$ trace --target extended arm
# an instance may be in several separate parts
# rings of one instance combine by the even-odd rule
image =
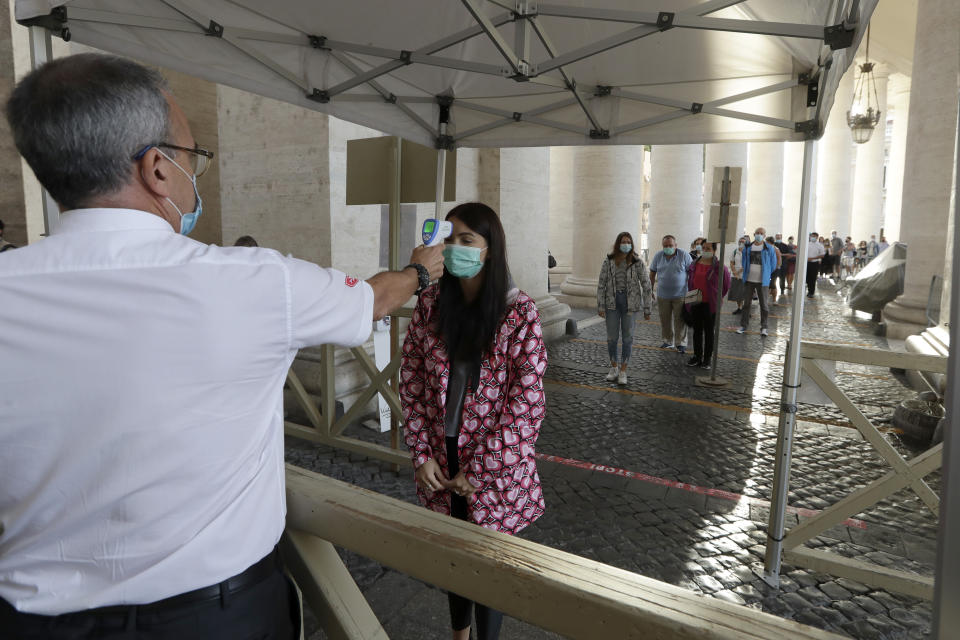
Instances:
[[[367,280],[374,293],[374,319],[379,320],[404,304],[414,295],[418,288],[418,273],[415,268],[410,267],[398,272],[380,272]],[[425,267],[429,273],[431,281],[439,279],[443,273],[443,258],[441,246],[429,247],[422,246],[415,249],[411,257],[411,263],[418,263]]]

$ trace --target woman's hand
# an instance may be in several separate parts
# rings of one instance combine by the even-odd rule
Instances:
[[[428,495],[447,487],[450,481],[445,476],[436,460],[432,458],[426,461],[416,470],[415,477],[417,483]]]
[[[445,488],[462,497],[467,497],[476,492],[476,488],[467,480],[463,471],[462,471],[445,484]]]
[[[602,318],[605,318],[606,314],[605,311],[601,311],[597,314]]]

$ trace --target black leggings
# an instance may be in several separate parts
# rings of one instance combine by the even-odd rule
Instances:
[[[452,629],[456,631],[471,627],[471,618],[475,611],[477,640],[498,640],[503,619],[503,614],[493,609],[453,593],[448,591],[448,597]],[[451,479],[459,473],[457,437],[446,437],[446,443],[449,475]],[[466,521],[468,513],[466,498],[451,494],[451,516]]]
[[[713,354],[714,340],[714,324],[716,320],[717,314],[711,313],[709,303],[703,302],[692,306],[691,313],[693,320],[693,344],[695,356],[701,359],[704,363],[709,362]],[[749,290],[746,295],[750,295]],[[763,295],[762,289],[760,295]]]

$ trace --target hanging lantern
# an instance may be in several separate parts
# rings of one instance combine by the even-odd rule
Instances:
[[[858,144],[863,144],[869,141],[876,126],[880,121],[881,115],[873,70],[875,65],[869,61],[869,49],[870,27],[868,26],[866,46],[866,61],[859,66],[860,74],[855,87],[853,102],[847,113],[847,122],[852,134],[854,142]]]

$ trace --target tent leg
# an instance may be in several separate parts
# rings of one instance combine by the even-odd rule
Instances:
[[[796,406],[798,390],[800,383],[800,347],[804,301],[802,286],[794,291],[791,315],[791,330],[784,367],[781,406],[775,462],[775,470],[763,580],[773,587],[779,587],[779,576],[782,559],[782,542],[784,535],[784,523],[787,504],[793,437],[796,421]],[[816,148],[814,140],[807,140],[804,144],[800,216],[797,253],[797,275],[802,277],[807,265],[808,244],[807,240],[812,196],[815,191],[815,179],[814,166]]]
[[[31,68],[35,70],[53,58],[51,33],[47,28],[32,25],[29,29],[29,38],[31,57]],[[48,236],[56,227],[59,221],[59,207],[47,190],[42,188],[42,202],[44,225],[44,236]]]
[[[390,183],[389,220],[389,247],[388,268],[392,271],[400,271],[400,233],[402,169],[402,141],[400,137],[394,137]],[[396,317],[390,317],[390,353],[391,360],[397,357],[400,349],[400,341],[399,324]],[[391,410],[391,448],[395,450],[400,448],[400,416]],[[395,394],[399,394],[399,373],[391,379],[391,387]],[[393,464],[393,472],[399,472],[399,466]]]
[[[438,221],[442,219],[441,215],[442,211],[444,196],[445,174],[447,151],[442,145],[437,151],[437,166],[436,177],[435,200],[435,217]],[[441,121],[439,129],[441,138],[446,135],[447,123]]]
[[[960,610],[956,605],[960,596],[960,541],[956,538],[960,532],[960,513],[956,503],[960,502],[960,433],[955,433],[960,412],[960,328],[960,295],[952,295],[950,307],[950,347],[947,366],[946,417],[944,433],[939,535],[933,613],[932,638],[947,639],[960,627]],[[957,146],[955,150],[955,182],[953,218],[954,224],[952,278],[955,282],[960,275],[960,258],[957,253],[960,246],[960,162],[960,114],[958,114]]]

